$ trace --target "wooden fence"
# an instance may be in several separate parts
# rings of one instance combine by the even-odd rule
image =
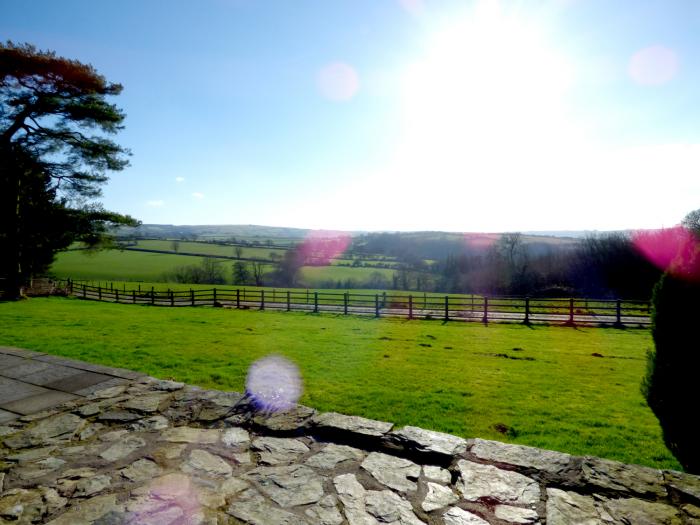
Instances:
[[[79,298],[119,303],[177,307],[182,306],[217,306],[244,309],[320,312],[343,314],[400,317],[411,319],[434,319],[446,321],[510,322],[576,325],[646,326],[650,324],[650,301],[567,298],[541,298],[468,295],[409,294],[400,292],[367,293],[264,289],[223,288],[158,291],[154,289],[118,289],[111,285],[106,287],[78,283],[69,280],[63,285],[68,293]]]

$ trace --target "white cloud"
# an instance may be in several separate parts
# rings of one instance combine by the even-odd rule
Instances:
[[[166,203],[162,200],[150,200],[146,203],[148,207],[158,208],[163,207]]]
[[[204,194],[200,192],[194,192],[193,194],[192,192],[192,197],[193,197],[198,200],[202,200],[204,198]]]
[[[175,178],[175,180],[177,183],[181,183],[185,181],[185,178],[180,176],[179,176]]]

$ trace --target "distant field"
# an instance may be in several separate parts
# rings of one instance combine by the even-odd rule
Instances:
[[[235,246],[226,246],[217,244],[185,241],[178,241],[178,251],[182,252],[202,254],[214,256],[236,257]],[[274,253],[282,259],[287,250],[271,248],[266,248],[240,247],[243,258],[270,259],[270,253]],[[135,247],[147,249],[151,249],[169,251],[173,251],[173,241],[167,240],[139,240]]]
[[[164,275],[173,271],[179,266],[198,264],[201,259],[196,257],[180,255],[130,251],[108,250],[93,252],[82,250],[62,252],[58,254],[54,263],[51,268],[51,272],[57,276],[63,278],[103,280],[156,281],[164,281]],[[231,279],[231,269],[233,261],[221,259],[228,269],[226,273],[227,279]],[[268,270],[272,270],[272,266],[267,266]]]
[[[662,468],[680,468],[663,443],[658,422],[640,394],[639,384],[645,369],[645,352],[652,344],[648,331],[595,328],[526,327],[514,325],[447,324],[309,314],[227,310],[210,308],[176,309],[98,303],[69,299],[52,298],[0,304],[0,343],[106,364],[136,369],[159,377],[176,379],[214,388],[242,391],[247,369],[254,360],[271,353],[282,354],[299,365],[306,386],[302,402],[310,406],[473,437],[503,440],[578,454],[589,454]]]
[[[60,278],[85,279],[103,281],[113,280],[126,281],[150,281],[163,282],[165,275],[172,272],[176,267],[200,263],[201,258],[183,255],[154,253],[124,250],[108,250],[93,252],[82,250],[59,252],[50,272]],[[389,269],[357,267],[353,268],[340,266],[302,267],[300,278],[305,286],[316,288],[322,286],[324,282],[353,279],[360,284],[369,280],[374,272],[378,272],[386,277],[390,282],[394,271]],[[236,262],[229,259],[220,259],[226,268],[225,274],[229,285],[232,281],[232,265]],[[192,243],[199,247],[226,248],[221,246]],[[274,270],[274,265],[265,265],[266,273]],[[161,242],[168,245],[169,241],[148,241],[154,243]],[[260,250],[265,251],[265,249],[244,248],[244,250]],[[266,259],[268,254],[262,254]]]

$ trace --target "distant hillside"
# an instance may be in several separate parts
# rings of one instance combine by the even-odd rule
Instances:
[[[170,238],[229,239],[233,237],[237,238],[288,239],[302,239],[311,231],[306,229],[252,225],[177,225],[143,224],[135,228],[121,227],[114,231],[117,236],[145,237],[150,238]]]

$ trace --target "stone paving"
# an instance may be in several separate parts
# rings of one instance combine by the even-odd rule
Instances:
[[[333,413],[319,413],[302,405],[282,413],[258,412],[244,394],[209,390],[121,371],[27,352],[2,350],[4,377],[29,378],[40,391],[19,387],[15,395],[11,383],[4,383],[0,399],[8,414],[0,427],[0,523],[68,525],[177,525],[268,524],[375,525],[636,524],[700,524],[700,477],[485,440],[460,438],[414,427],[394,428],[392,424]],[[37,363],[48,363],[77,371],[76,388]],[[40,384],[32,374],[43,371],[47,380]],[[30,408],[39,406],[47,409],[32,413]],[[5,393],[15,399],[5,402]],[[7,359],[8,354],[24,361]]]

